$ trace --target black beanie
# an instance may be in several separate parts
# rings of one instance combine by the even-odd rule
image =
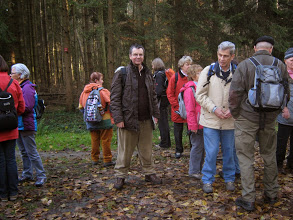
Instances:
[[[293,48],[289,48],[285,53],[284,59],[289,59],[289,58],[293,57]]]
[[[272,37],[268,36],[262,36],[260,37],[255,41],[254,46],[258,43],[261,42],[267,42],[273,45],[274,45],[274,39]]]

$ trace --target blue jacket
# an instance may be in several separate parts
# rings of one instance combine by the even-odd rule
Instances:
[[[22,88],[23,95],[25,102],[25,111],[22,115],[18,117],[18,130],[24,130],[37,131],[37,125],[36,114],[34,108],[36,107],[38,99],[37,94],[35,90],[36,85],[31,82],[27,79],[28,80],[25,80],[20,83],[20,87]]]

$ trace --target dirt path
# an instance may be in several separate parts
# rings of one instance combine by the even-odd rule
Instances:
[[[283,175],[279,176],[280,189],[279,202],[273,206],[264,205],[262,201],[263,190],[262,181],[262,163],[257,154],[255,163],[257,196],[256,205],[256,211],[251,213],[235,206],[235,199],[241,195],[240,179],[236,181],[236,192],[227,192],[223,180],[217,174],[214,186],[214,194],[203,194],[201,182],[188,177],[189,150],[185,151],[184,156],[178,160],[173,157],[173,150],[161,150],[155,149],[154,156],[157,174],[163,178],[163,185],[155,186],[145,182],[137,157],[133,157],[131,169],[124,190],[116,191],[113,187],[115,181],[113,168],[105,168],[100,165],[92,165],[90,159],[90,152],[75,152],[71,151],[51,152],[40,152],[48,176],[48,180],[45,186],[41,188],[34,187],[34,182],[25,183],[19,186],[20,194],[16,201],[7,203],[1,202],[0,213],[0,219],[164,219],[273,219],[293,219],[293,194],[292,196],[293,185],[292,174]],[[21,173],[21,165],[18,154],[18,165]],[[216,166],[221,170],[221,159]],[[116,152],[113,153],[116,158]]]

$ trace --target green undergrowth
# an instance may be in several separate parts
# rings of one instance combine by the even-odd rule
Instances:
[[[46,111],[43,116],[38,122],[38,131],[36,137],[36,141],[38,149],[45,151],[51,151],[55,150],[58,151],[65,150],[86,151],[90,151],[91,147],[91,140],[89,131],[86,128],[82,115],[79,111],[71,112],[67,112],[59,110],[50,110],[52,111],[46,109]],[[116,127],[114,129],[111,147],[113,149],[117,149],[116,134]]]
[[[82,151],[90,151],[91,147],[91,143],[90,134],[86,129],[82,114],[78,111],[71,112],[67,112],[60,110],[54,110],[46,109],[46,110],[43,116],[38,122],[38,131],[36,137],[36,141],[38,149],[44,151],[55,151],[69,150]],[[117,129],[115,125],[114,127],[111,148],[113,150],[117,149]],[[159,130],[160,129],[156,128],[153,134],[153,144],[155,145],[160,143],[160,135]],[[169,123],[172,148],[175,148],[175,142],[173,132],[173,123],[170,119]],[[186,134],[188,129],[184,125],[183,143],[184,147],[189,147],[189,140]]]

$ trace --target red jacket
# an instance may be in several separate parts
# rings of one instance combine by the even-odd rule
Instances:
[[[17,114],[20,115],[25,112],[25,104],[22,91],[19,84],[15,79],[12,83],[7,90],[8,93],[9,91],[12,95],[14,99],[15,107],[17,111]],[[18,128],[15,129],[10,131],[8,131],[0,132],[0,142],[16,139],[18,138]],[[0,72],[0,87],[3,91],[6,88],[11,78],[10,77],[7,72]]]
[[[167,95],[168,99],[171,105],[171,120],[176,123],[186,123],[186,120],[182,118],[181,118],[179,114],[175,113],[175,111],[178,111],[179,107],[178,99],[178,95],[180,91],[184,84],[188,82],[188,78],[180,73],[180,75],[178,71],[178,73],[175,73],[170,79],[169,84],[168,82]],[[175,75],[178,74],[178,80],[176,84],[176,90],[175,87]]]

